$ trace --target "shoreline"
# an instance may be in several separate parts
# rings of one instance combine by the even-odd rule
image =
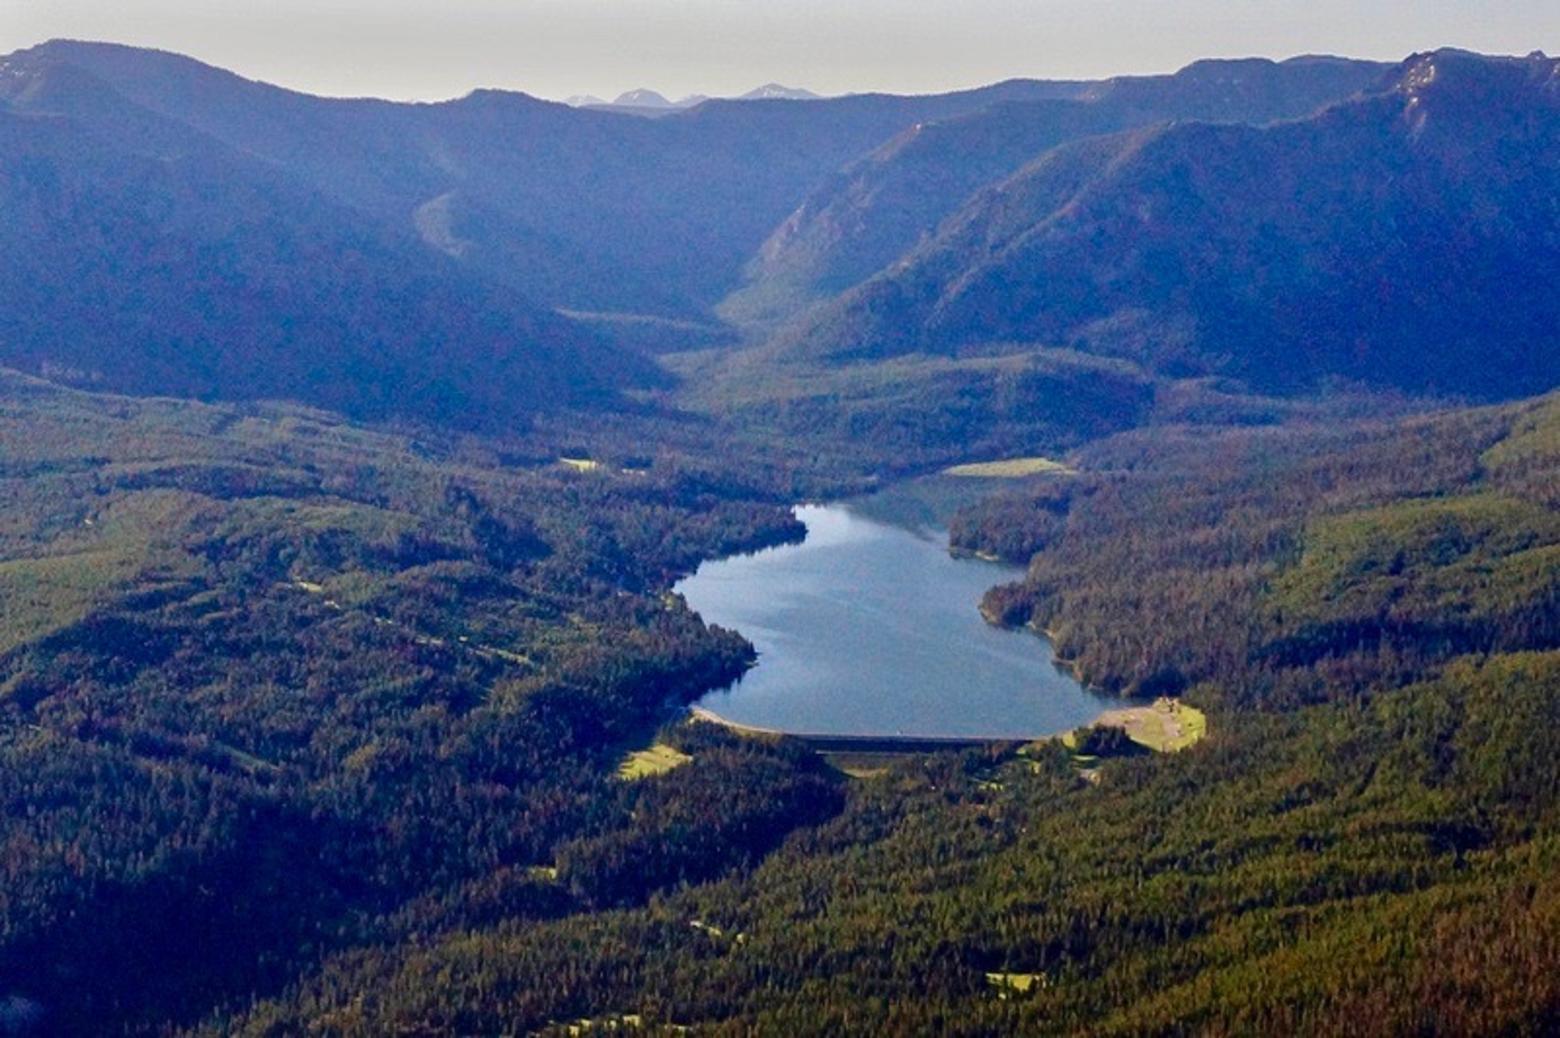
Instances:
[[[1125,731],[1129,737],[1157,753],[1178,752],[1206,738],[1206,717],[1201,710],[1163,696],[1152,703],[1120,706],[1105,710],[1093,720],[1065,730],[1033,736],[953,736],[790,732],[775,728],[746,724],[726,718],[705,706],[687,706],[687,722],[715,724],[743,736],[773,739],[788,738],[803,742],[818,752],[897,753],[929,752],[1003,745],[1031,745],[1063,739],[1079,728],[1112,727]]]
[[[718,725],[742,734],[776,737],[799,737],[792,733],[773,728],[743,724],[724,717],[706,707],[692,704],[687,707],[688,720]]]

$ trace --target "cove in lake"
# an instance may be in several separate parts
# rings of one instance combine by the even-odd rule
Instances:
[[[675,588],[706,621],[739,631],[757,647],[758,663],[730,688],[706,694],[698,705],[733,723],[807,735],[979,738],[1034,738],[1088,724],[1121,701],[1094,695],[1055,665],[1050,643],[1030,632],[994,629],[978,613],[980,597],[990,586],[1022,576],[1020,568],[949,555],[943,531],[903,529],[865,516],[848,505],[798,506],[796,515],[808,528],[804,542],[705,563]]]

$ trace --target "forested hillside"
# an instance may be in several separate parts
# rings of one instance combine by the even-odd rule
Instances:
[[[1077,453],[1078,475],[1051,475],[964,516],[956,543],[1035,558],[1025,586],[996,595],[1011,616],[1049,623],[1089,677],[1185,698],[1210,710],[1211,738],[1180,755],[1106,761],[1095,785],[1079,777],[1061,747],[922,759],[852,788],[839,817],[791,838],[757,870],[622,911],[474,928],[419,947],[383,948],[332,959],[319,975],[242,1017],[244,1033],[479,1032],[630,1020],[726,1033],[785,1030],[800,1033],[1544,1033],[1560,1014],[1560,906],[1551,880],[1560,864],[1560,774],[1552,748],[1560,713],[1560,529],[1553,523],[1560,450],[1560,405],[1552,398],[1524,405],[1347,426],[1231,431],[1219,438],[1128,434]]]
[[[181,126],[128,104],[88,76],[65,68],[35,82],[33,102],[47,108],[62,94],[100,109],[103,129],[63,116],[0,110],[0,199],[8,218],[0,228],[0,363],[87,387],[212,399],[295,399],[365,418],[411,417],[472,427],[510,424],[541,408],[613,402],[618,389],[664,383],[664,375],[636,355],[611,350],[588,331],[501,286],[471,279],[408,235],[397,235],[285,175]]]
[[[1442,658],[1554,647],[1560,634],[1560,519],[1553,465],[1560,406],[1552,397],[1532,404],[1330,429],[1283,427],[1264,430],[1130,433],[1080,450],[1078,476],[1045,480],[1029,494],[999,496],[954,520],[954,544],[1032,561],[1024,583],[996,588],[986,597],[989,615],[1046,629],[1088,680],[1113,690],[1171,695],[1207,681],[1226,689],[1244,705],[1297,705],[1411,681]]]
[[[603,455],[592,473],[564,466],[548,438],[495,442],[365,431],[323,412],[267,407],[218,407],[81,394],[11,374],[0,377],[0,472],[6,499],[0,545],[0,1001],[39,1014],[52,1034],[160,1030],[292,979],[330,949],[406,938],[502,918],[541,917],[712,874],[761,852],[789,827],[837,810],[837,782],[797,752],[709,737],[695,764],[656,790],[688,788],[661,823],[611,778],[621,743],[655,727],[665,710],[739,674],[752,651],[736,634],[710,629],[660,589],[702,557],[798,536],[796,523],[761,487],[715,472],[667,435],[652,456]],[[659,865],[607,881],[617,856],[653,842]],[[537,875],[569,844],[576,895]],[[750,791],[746,800],[701,794],[711,787]]]

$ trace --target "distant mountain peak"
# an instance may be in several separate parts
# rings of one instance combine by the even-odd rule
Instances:
[[[692,108],[709,99],[707,95],[699,94],[686,95],[674,101],[657,91],[645,87],[621,93],[609,103],[591,95],[569,99],[568,103],[578,107],[587,107],[629,110],[637,113],[657,116],[673,113]]]
[[[739,100],[820,100],[820,95],[806,89],[790,87],[777,83],[771,82],[740,95]]]
[[[473,90],[453,103],[467,105],[501,107],[509,105],[522,106],[533,106],[544,105],[549,103],[525,93],[513,90],[493,88],[479,88]]]
[[[673,103],[663,95],[654,90],[646,88],[640,88],[619,94],[611,103],[614,106],[654,108],[668,108],[673,107]]]
[[[1552,59],[1539,49],[1524,56],[1492,56],[1457,48],[1442,48],[1436,50],[1412,54],[1396,67],[1396,74],[1406,83],[1411,80],[1432,81],[1442,74],[1458,76],[1460,83],[1470,81],[1475,77],[1490,79],[1503,76],[1521,76],[1537,80],[1545,79],[1560,63],[1560,59]]]
[[[711,99],[711,95],[700,93],[690,94],[673,101],[660,92],[647,88],[640,88],[620,94],[609,103],[594,95],[577,95],[566,99],[565,103],[575,107],[597,107],[630,108],[644,110],[659,110],[667,112],[691,108]],[[808,90],[790,87],[777,83],[769,83],[729,99],[742,101],[765,100],[818,100],[820,96]]]

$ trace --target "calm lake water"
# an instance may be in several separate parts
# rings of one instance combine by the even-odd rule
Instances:
[[[698,704],[733,722],[804,734],[1021,738],[1052,734],[1087,723],[1118,702],[1093,695],[1054,665],[1050,644],[1031,632],[999,630],[985,623],[977,609],[986,588],[1022,575],[1016,567],[950,556],[942,530],[910,530],[869,518],[847,505],[801,506],[795,512],[809,530],[803,543],[706,563],[676,588],[707,621],[739,631],[758,648],[758,664],[731,688],[706,695]]]

